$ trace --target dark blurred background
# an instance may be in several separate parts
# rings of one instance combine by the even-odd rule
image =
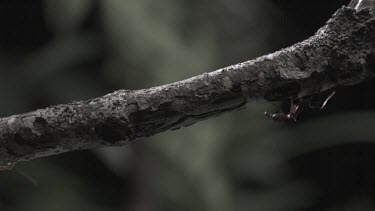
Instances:
[[[264,110],[275,111],[284,106],[263,102],[250,103],[247,109],[230,113],[175,131],[166,132],[128,146],[72,152],[18,164],[13,171],[0,172],[0,210],[123,210],[140,211],[199,210],[218,211],[238,210],[271,211],[322,211],[344,210],[363,211],[375,209],[375,151],[373,126],[375,121],[374,83],[370,81],[360,86],[339,89],[325,110],[317,112],[307,111],[296,124],[277,123],[263,116]],[[131,89],[146,88],[176,81],[260,56],[275,51],[312,36],[342,5],[347,5],[349,0],[328,1],[324,0],[188,0],[76,0],[54,1],[48,0],[18,1],[2,0],[0,6],[0,116],[6,116],[57,104],[97,97],[118,89]]]

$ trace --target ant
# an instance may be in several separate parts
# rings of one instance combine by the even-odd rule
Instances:
[[[273,120],[278,121],[291,122],[289,121],[296,122],[298,117],[301,112],[302,106],[306,104],[306,102],[307,102],[310,108],[318,109],[322,110],[326,105],[330,99],[334,96],[335,92],[334,90],[324,101],[320,106],[317,106],[313,105],[313,101],[311,100],[312,96],[308,97],[308,99],[304,100],[304,98],[291,99],[290,106],[289,114],[283,113],[284,112],[270,114],[272,113],[264,112],[264,116],[265,115],[272,118]]]
[[[3,171],[12,170],[16,163],[14,162],[10,162],[5,165],[1,165],[0,167],[0,171]]]

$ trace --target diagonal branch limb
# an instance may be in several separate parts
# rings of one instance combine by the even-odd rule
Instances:
[[[352,2],[350,7],[344,7],[338,10],[328,22],[313,37],[282,50],[259,58],[200,75],[186,80],[148,89],[136,90],[121,90],[95,99],[50,107],[23,114],[16,115],[0,119],[0,164],[4,165],[10,162],[14,162],[52,155],[68,151],[106,146],[123,145],[143,137],[147,137],[171,129],[177,129],[226,112],[244,107],[249,102],[256,98],[263,98],[267,100],[280,100],[292,97],[309,95],[339,86],[350,86],[372,78],[375,73],[375,14],[370,8],[361,8]]]

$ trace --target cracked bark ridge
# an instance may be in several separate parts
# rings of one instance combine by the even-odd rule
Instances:
[[[188,126],[202,120],[233,110],[245,107],[246,103],[256,98],[264,98],[268,100],[283,100],[291,97],[311,95],[338,86],[348,86],[373,78],[375,71],[375,16],[371,9],[356,10],[348,7],[343,7],[337,11],[324,27],[309,39],[277,52],[263,56],[257,59],[234,65],[178,82],[148,89],[136,90],[121,90],[95,99],[50,107],[26,113],[0,119],[0,164],[5,165],[9,163],[33,159],[39,157],[53,155],[68,151],[106,146],[116,146],[123,145],[144,137],[148,137],[167,130]]]

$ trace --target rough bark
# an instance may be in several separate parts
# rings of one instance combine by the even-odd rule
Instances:
[[[223,68],[213,72],[207,73],[182,81],[153,88],[138,90],[120,90],[105,96],[85,101],[53,106],[27,113],[12,116],[0,119],[0,164],[5,165],[9,163],[41,157],[79,149],[84,149],[105,146],[123,145],[144,137],[148,137],[163,131],[188,126],[197,122],[226,112],[244,107],[246,103],[256,98],[263,98],[267,100],[280,100],[289,98],[306,96],[339,86],[348,86],[360,83],[373,77],[375,73],[375,14],[369,7],[360,7],[353,1],[350,6],[339,9],[327,23],[313,37],[285,49],[242,63]]]

